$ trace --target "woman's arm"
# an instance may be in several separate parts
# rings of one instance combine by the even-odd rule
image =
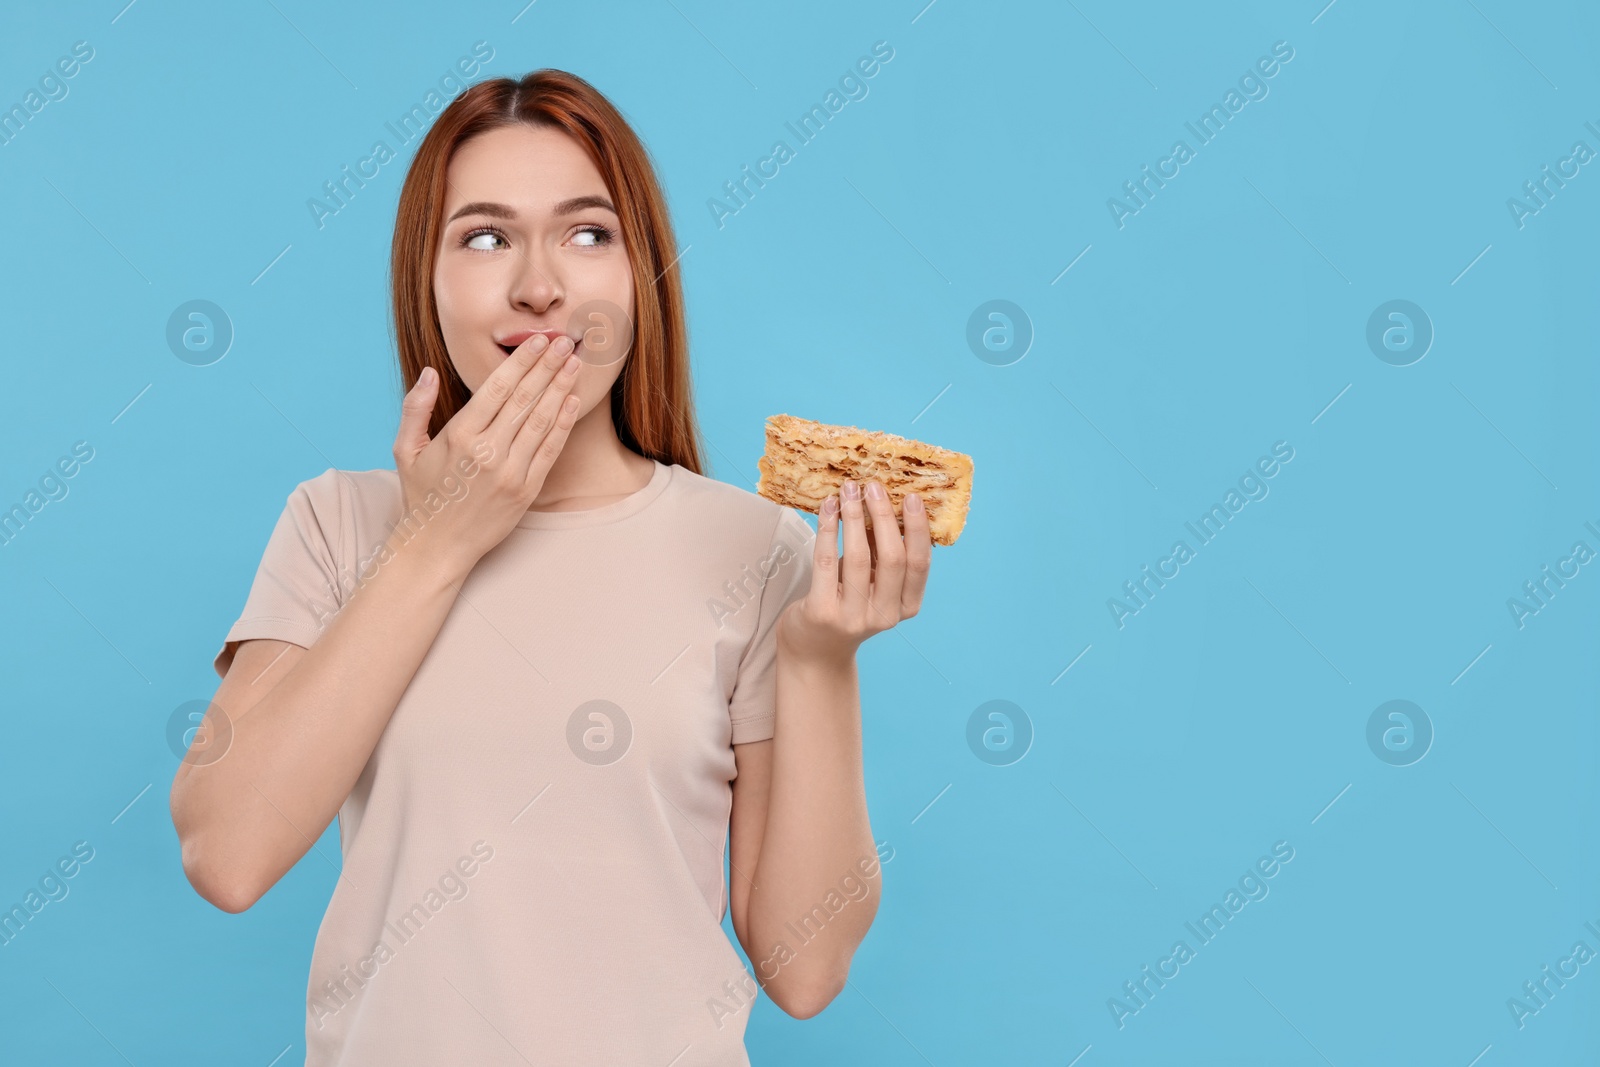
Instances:
[[[347,798],[458,595],[460,585],[482,556],[504,539],[538,494],[575,421],[577,360],[569,337],[549,345],[535,337],[503,362],[433,439],[427,433],[439,380],[429,367],[406,397],[393,451],[402,488],[402,519],[378,555],[378,571],[337,612],[310,649],[278,648],[270,662],[268,643],[235,660],[212,701],[228,719],[221,725],[209,709],[201,730],[210,738],[231,730],[230,746],[216,760],[185,758],[174,779],[170,803],[187,877],[204,898],[230,913],[247,909],[298,861],[324,831]],[[470,479],[466,493],[440,493],[464,479]]]
[[[759,857],[750,868],[732,875],[731,899],[735,925],[759,981],[777,1005],[793,1017],[808,1018],[820,1012],[842,990],[852,956],[876,916],[881,882],[866,802],[862,769],[859,698],[855,661],[835,665],[803,662],[780,652],[777,664],[778,723],[773,739],[735,746],[737,775],[731,833],[731,865],[749,856]]]
[[[735,929],[767,994],[790,1015],[804,1019],[821,1011],[843,989],[853,955],[875,917],[882,880],[867,809],[862,766],[860,700],[855,651],[866,638],[918,613],[927,578],[931,541],[920,501],[906,504],[904,540],[891,505],[868,484],[878,559],[873,567],[860,499],[851,497],[846,483],[843,565],[834,547],[840,523],[838,498],[829,499],[819,520],[811,590],[779,619],[776,671],[776,726],[771,740],[735,746],[736,773],[730,835],[731,907]]]
[[[184,871],[198,893],[221,910],[237,913],[248,908],[309,850],[347,798],[455,600],[463,574],[457,574],[390,537],[395,556],[338,612],[309,650],[278,641],[243,641],[200,727],[209,739],[232,735],[225,754],[214,762],[184,759],[171,789],[171,814],[181,842]],[[220,707],[227,722],[215,722]]]

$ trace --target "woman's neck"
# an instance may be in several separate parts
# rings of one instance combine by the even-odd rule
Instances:
[[[635,493],[648,484],[654,472],[654,462],[630,449],[620,440],[611,417],[610,400],[608,395],[573,426],[560,453],[546,476],[544,484],[529,510],[554,512],[584,510],[600,507]]]

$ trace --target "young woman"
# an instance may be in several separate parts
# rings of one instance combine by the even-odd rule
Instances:
[[[919,609],[929,568],[931,538],[920,502],[906,501],[903,534],[881,485],[847,486],[824,507],[816,535],[795,511],[702,475],[673,231],[645,149],[615,108],[580,77],[547,70],[476,84],[448,106],[421,143],[401,191],[392,257],[394,318],[405,393],[392,470],[328,471],[296,486],[272,534],[242,613],[214,661],[222,681],[198,738],[171,790],[187,877],[203,897],[229,913],[247,909],[303,856],[337,814],[344,863],[314,947],[308,993],[307,1064],[748,1064],[742,1037],[757,988],[719,926],[726,911],[765,991],[791,1016],[812,1017],[842,990],[853,953],[874,918],[882,879],[864,797],[856,648]]]

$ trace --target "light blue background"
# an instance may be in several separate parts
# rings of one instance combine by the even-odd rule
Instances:
[[[751,487],[765,416],[779,411],[906,434],[970,453],[977,463],[972,514],[958,546],[938,550],[924,612],[861,650],[867,781],[875,835],[893,846],[882,907],[839,999],[807,1023],[760,1002],[746,1036],[754,1064],[1571,1064],[1600,1055],[1600,963],[1588,966],[1520,1030],[1505,1003],[1600,923],[1594,891],[1597,566],[1588,566],[1519,630],[1505,602],[1597,525],[1595,241],[1600,172],[1590,164],[1520,229],[1505,203],[1600,123],[1594,8],[1571,2],[1138,4],[815,3],[777,12],[699,0],[621,4],[318,5],[296,0],[213,5],[113,2],[8,9],[0,39],[0,105],[10,106],[78,39],[96,56],[0,155],[7,395],[0,501],[7,508],[80,439],[96,456],[0,555],[5,641],[2,903],[9,908],[78,839],[96,856],[0,956],[8,1063],[300,1063],[311,943],[335,880],[336,829],[251,910],[233,917],[206,905],[185,882],[166,799],[177,764],[163,733],[174,707],[214,692],[211,665],[290,488],[325,469],[388,466],[399,399],[385,285],[394,206],[410,147],[319,231],[305,205],[480,40],[494,46],[491,77],[557,65],[587,77],[621,107],[653,152],[679,230],[699,411],[718,479]],[[1121,630],[1105,604],[1281,439],[1295,459]],[[1106,1005],[1280,839],[1295,859],[1121,1030]],[[881,39],[895,57],[744,209],[718,229],[706,204]],[[1295,58],[1121,230],[1107,204],[1280,41]],[[180,363],[163,341],[172,309],[197,297],[221,304],[238,331],[228,356],[207,368]],[[1366,347],[1367,316],[1391,298],[1419,303],[1437,332],[1425,359],[1395,368]],[[1391,767],[1366,745],[1367,716],[1391,698],[1417,702],[1437,733],[1420,763]],[[968,315],[991,298],[1017,302],[1036,334],[1024,359],[994,367],[966,347]],[[968,715],[993,698],[1016,702],[1036,733],[1023,760],[995,768],[966,747]]]

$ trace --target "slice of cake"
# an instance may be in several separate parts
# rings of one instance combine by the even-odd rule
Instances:
[[[969,455],[889,433],[821,423],[780,413],[766,419],[766,450],[759,460],[758,494],[782,505],[818,514],[825,498],[839,491],[847,477],[863,485],[871,478],[882,482],[903,532],[903,502],[906,494],[916,492],[924,503],[933,544],[954,545],[964,526],[971,498],[973,462]],[[866,527],[871,528],[871,509],[866,509]]]

